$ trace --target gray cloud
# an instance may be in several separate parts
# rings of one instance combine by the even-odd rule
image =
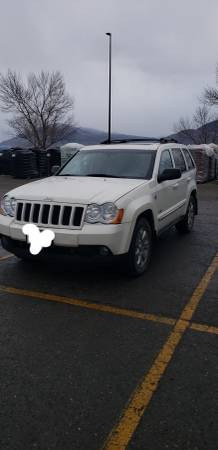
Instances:
[[[17,2],[10,0],[1,0],[0,38],[1,72],[11,68],[17,70],[25,76],[31,71],[38,71],[42,69],[59,70],[64,74],[68,91],[75,97],[75,118],[79,125],[105,129],[107,125],[107,76],[108,40],[104,33],[110,31],[113,35],[112,73],[113,87],[113,130],[148,135],[163,135],[172,131],[174,122],[182,115],[190,115],[196,107],[203,86],[215,84],[215,67],[217,60],[217,30],[218,5],[216,0],[185,0],[181,2],[177,0],[138,0],[134,2],[129,0],[40,0],[35,1],[21,0]],[[5,116],[0,114],[0,138],[8,132],[4,123]]]

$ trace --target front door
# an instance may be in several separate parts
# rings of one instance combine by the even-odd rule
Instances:
[[[156,207],[157,221],[158,231],[166,227],[176,219],[177,215],[176,211],[177,197],[177,186],[178,180],[166,180],[157,184],[157,189],[155,194],[156,202],[155,201]],[[158,174],[159,175],[166,169],[170,169],[174,167],[171,155],[169,150],[163,150],[162,155],[161,153]]]

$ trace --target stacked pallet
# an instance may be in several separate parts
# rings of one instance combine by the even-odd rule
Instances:
[[[188,146],[196,165],[197,171],[197,181],[198,183],[202,183],[215,179],[216,169],[216,161],[214,148],[212,148],[212,145],[202,144],[200,145],[190,145]]]
[[[11,150],[9,149],[2,149],[0,152],[0,175],[2,174],[7,175],[11,175],[12,173],[11,156]]]
[[[29,178],[35,178],[37,175],[36,158],[34,154],[31,150],[25,149],[18,149],[18,148],[11,151],[11,168],[12,174],[14,178],[22,178],[20,179]]]
[[[217,182],[218,180],[218,145],[213,143],[209,144],[209,146],[214,150],[215,158],[215,175]]]

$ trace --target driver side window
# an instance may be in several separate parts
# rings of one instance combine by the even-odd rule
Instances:
[[[173,164],[171,156],[169,150],[164,150],[161,155],[159,166],[159,167],[158,175],[161,175],[165,169],[169,169],[173,168]]]

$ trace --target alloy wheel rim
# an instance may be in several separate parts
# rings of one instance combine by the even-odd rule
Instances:
[[[146,265],[149,255],[149,238],[147,230],[144,228],[140,228],[137,235],[135,246],[135,262],[138,269],[143,270]]]

